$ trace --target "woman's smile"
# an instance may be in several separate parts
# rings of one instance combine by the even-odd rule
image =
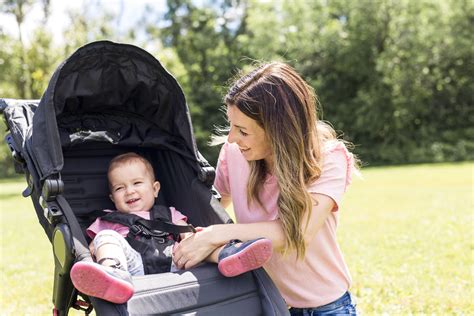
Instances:
[[[228,141],[231,143],[236,143],[238,146],[240,151],[247,161],[253,161],[263,159],[267,159],[271,156],[272,152],[267,140],[265,132],[262,127],[259,126],[257,122],[244,114],[235,106],[229,106],[227,109],[227,114],[230,125],[230,131],[228,137]]]

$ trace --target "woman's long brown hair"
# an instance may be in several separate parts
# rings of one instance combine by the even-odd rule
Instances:
[[[255,201],[261,205],[259,194],[268,172],[276,176],[280,192],[277,202],[278,206],[278,213],[283,229],[285,237],[285,251],[289,249],[295,249],[298,257],[304,257],[306,248],[304,238],[304,232],[309,222],[303,223],[304,218],[309,220],[313,205],[318,202],[313,200],[307,190],[307,185],[312,183],[320,177],[322,165],[321,156],[321,150],[323,141],[336,138],[332,128],[317,119],[317,98],[313,90],[292,67],[286,64],[277,62],[273,62],[259,66],[247,75],[243,76],[234,83],[223,100],[227,106],[236,106],[243,113],[257,122],[264,130],[272,150],[274,163],[274,170],[268,170],[264,160],[250,161],[250,174],[247,191],[249,199],[248,203]]]

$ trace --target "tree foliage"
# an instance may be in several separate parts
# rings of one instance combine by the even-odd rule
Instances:
[[[205,8],[194,8],[191,1],[170,1],[169,19],[172,39],[170,43],[177,51],[193,82],[200,83],[187,92],[192,107],[197,109],[206,122],[198,121],[198,126],[209,132],[212,124],[225,124],[221,115],[215,112],[219,90],[212,88],[220,85],[230,76],[229,70],[250,64],[252,60],[282,60],[290,63],[307,79],[316,90],[322,105],[322,117],[332,123],[345,139],[355,143],[357,152],[365,162],[372,164],[385,164],[474,159],[474,119],[472,101],[473,84],[468,74],[472,73],[472,36],[473,2],[441,1],[380,1],[362,0],[306,1],[302,0],[260,1],[251,0],[231,4],[241,10],[234,27],[231,45],[222,45],[230,29],[216,26],[215,21],[223,20],[214,2]],[[216,78],[208,77],[208,71],[218,69],[222,69]],[[233,57],[227,60],[230,48]],[[209,100],[209,106],[203,105],[205,100]],[[220,1],[223,6],[230,2]],[[207,28],[192,28],[200,25]],[[212,63],[207,62],[212,55]]]
[[[214,162],[218,149],[207,146],[213,127],[222,123],[223,114],[220,110],[222,96],[225,90],[225,84],[233,74],[236,68],[242,65],[239,61],[246,52],[246,48],[239,45],[238,37],[245,32],[245,20],[238,15],[242,12],[243,5],[240,0],[230,1],[222,1],[212,6],[198,7],[190,0],[167,0],[168,10],[164,17],[168,22],[166,26],[160,27],[149,26],[148,32],[156,32],[161,39],[165,47],[175,50],[177,56],[186,70],[186,81],[183,87],[191,111],[196,139],[199,147],[206,157],[211,157]]]
[[[0,96],[17,98],[37,98],[41,96],[55,67],[78,47],[97,39],[107,39],[132,43],[145,48],[155,55],[178,80],[183,87],[190,109],[199,150],[214,164],[218,150],[207,145],[215,126],[226,125],[225,116],[220,110],[227,85],[238,69],[248,67],[256,60],[281,60],[292,64],[316,90],[321,106],[319,110],[323,119],[330,121],[343,137],[356,145],[355,150],[367,164],[390,164],[474,159],[473,69],[472,56],[474,6],[472,1],[464,0],[377,1],[367,0],[354,1],[346,0],[319,1],[289,0],[268,1],[256,0],[168,0],[165,13],[150,7],[145,8],[135,28],[120,33],[115,26],[118,16],[86,6],[70,14],[71,25],[64,32],[66,41],[58,47],[52,42],[51,30],[40,24],[27,44],[23,38],[13,38],[0,29],[0,74]],[[0,8],[1,12],[14,15],[20,30],[33,4],[41,4],[47,21],[50,1],[6,0]]]

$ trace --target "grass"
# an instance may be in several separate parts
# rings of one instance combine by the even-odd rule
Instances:
[[[21,193],[25,186],[21,181],[2,181],[0,194],[1,248],[1,282],[0,309],[5,315],[28,314],[45,314],[52,308],[48,304],[51,300],[50,295],[52,288],[52,281],[51,276],[53,271],[51,246],[37,221],[30,201],[21,197]]]
[[[357,296],[359,310],[368,315],[400,315],[423,314],[446,315],[474,315],[473,292],[473,259],[474,163],[460,163],[377,168],[363,169],[364,180],[356,178],[346,195],[340,214],[339,240],[353,277],[352,292]],[[30,200],[20,197],[26,183],[21,180],[0,180],[1,255],[0,259],[1,277],[0,310],[2,315],[35,315],[50,314],[52,306],[51,302],[53,263],[51,246],[38,222]],[[83,315],[74,311],[73,315]]]
[[[339,239],[353,276],[353,292],[359,298],[361,310],[368,314],[387,314],[391,315],[428,314],[444,315],[449,314],[474,314],[473,297],[473,257],[474,163],[458,164],[422,165],[405,167],[375,168],[363,171],[364,180],[355,180],[352,186],[347,193],[341,215],[341,224],[339,228]]]

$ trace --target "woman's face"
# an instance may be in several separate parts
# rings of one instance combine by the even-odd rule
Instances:
[[[230,131],[228,137],[229,142],[237,144],[242,154],[247,161],[252,161],[264,159],[268,166],[272,166],[272,152],[265,131],[258,125],[256,121],[247,116],[240,111],[237,106],[227,106],[227,115],[230,126]]]

